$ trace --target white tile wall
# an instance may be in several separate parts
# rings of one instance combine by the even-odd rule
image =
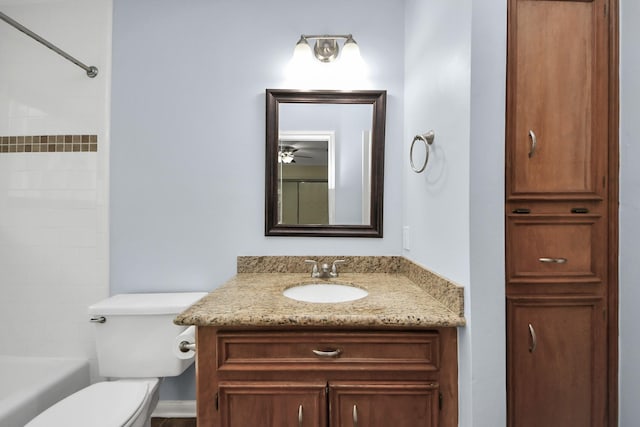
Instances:
[[[4,23],[0,27],[0,136],[25,135],[98,134],[98,152],[64,153],[0,153],[0,325],[0,354],[16,354],[94,358],[93,332],[86,313],[87,306],[108,295],[108,197],[109,122],[112,1],[101,0],[20,1],[0,0],[2,11],[84,62],[100,69],[99,77],[89,79],[83,71]]]

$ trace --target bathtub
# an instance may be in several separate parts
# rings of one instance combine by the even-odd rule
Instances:
[[[89,364],[87,360],[52,358],[5,356],[0,355],[0,427],[22,427],[30,420],[56,402],[82,388],[88,386],[90,381]]]

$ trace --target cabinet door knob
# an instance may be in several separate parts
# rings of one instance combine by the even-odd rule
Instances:
[[[331,350],[314,350],[316,349],[312,350],[315,355],[321,357],[326,357],[330,358],[337,357],[343,352],[339,349]]]
[[[534,154],[536,149],[537,143],[537,138],[533,130],[530,130],[529,132],[529,136],[531,140],[531,146],[528,155],[529,158],[533,157]]]
[[[298,423],[299,427],[303,427],[303,406],[304,405],[300,404],[298,410]]]
[[[354,404],[352,413],[353,423],[353,427],[358,427],[358,414],[357,405]]]
[[[537,347],[537,337],[535,331],[535,330],[532,325],[529,322],[528,327],[531,339],[531,344],[529,348],[529,352],[531,353],[535,352],[535,351]]]

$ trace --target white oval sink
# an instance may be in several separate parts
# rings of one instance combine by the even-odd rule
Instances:
[[[308,284],[295,286],[287,289],[282,293],[286,297],[299,301],[315,303],[336,303],[352,301],[366,297],[368,293],[366,290],[352,286],[339,284],[324,283],[318,284]]]

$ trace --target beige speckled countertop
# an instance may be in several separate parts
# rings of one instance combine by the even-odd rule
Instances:
[[[179,315],[174,322],[181,325],[252,327],[297,326],[317,327],[321,326],[384,327],[452,327],[465,325],[462,302],[462,289],[452,285],[448,291],[449,295],[442,299],[443,292],[429,292],[434,285],[437,291],[439,284],[433,285],[433,278],[429,277],[430,286],[412,281],[425,275],[411,270],[416,268],[414,264],[406,265],[406,260],[401,259],[392,273],[376,273],[344,272],[336,279],[312,279],[308,273],[288,273],[284,272],[258,273],[241,272]],[[338,303],[309,303],[292,300],[281,294],[287,287],[316,282],[350,284],[366,289],[370,295],[357,301]],[[239,271],[245,270],[239,257]]]

